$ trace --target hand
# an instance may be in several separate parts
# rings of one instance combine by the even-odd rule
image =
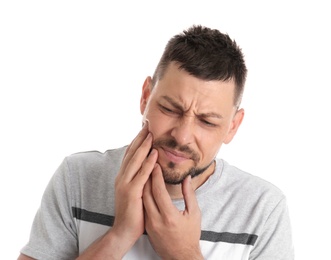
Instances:
[[[148,132],[148,128],[145,124],[145,126],[127,149],[119,172],[115,182],[115,219],[112,232],[123,238],[122,242],[127,243],[129,249],[144,232],[144,217],[142,197],[144,186],[148,179],[153,169],[157,159],[157,150],[153,149],[149,155],[148,154],[152,146],[152,134]]]
[[[185,203],[185,210],[180,211],[173,205],[170,197],[165,185],[160,166],[156,164],[151,176],[145,186],[143,196],[143,200],[145,211],[145,227],[150,241],[154,249],[162,259],[203,259],[200,249],[199,243],[201,234],[201,213],[191,183],[191,176],[186,177],[182,185],[182,191]]]
[[[120,170],[115,181],[115,219],[113,227],[103,236],[96,241],[76,259],[122,259],[127,252],[144,232],[144,216],[142,196],[144,187],[152,171],[157,160],[157,150],[153,149],[149,155],[148,154],[152,146],[152,134],[147,132],[149,131],[146,125],[128,147],[124,156]]]

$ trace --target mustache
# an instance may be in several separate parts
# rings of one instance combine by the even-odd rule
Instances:
[[[186,145],[179,145],[177,141],[173,138],[169,138],[165,139],[158,139],[154,141],[153,146],[155,148],[161,147],[165,147],[170,148],[174,150],[177,150],[186,154],[194,161],[198,161],[200,158],[198,154],[188,146]]]

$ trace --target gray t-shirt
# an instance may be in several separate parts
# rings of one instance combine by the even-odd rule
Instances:
[[[289,217],[285,196],[277,187],[257,177],[242,171],[221,159],[216,159],[216,168],[214,174],[200,187],[195,190],[202,216],[200,246],[205,259],[243,260],[248,259],[275,260],[279,259],[290,260],[294,258]],[[74,259],[99,237],[106,233],[112,226],[114,219],[114,182],[120,166],[126,147],[118,149],[109,150],[104,153],[94,151],[74,154],[65,158],[50,181],[43,196],[40,208],[35,217],[32,228],[29,242],[20,252],[37,259]],[[155,252],[149,242],[148,237],[144,233],[123,259],[160,259]],[[183,199],[172,201],[178,209],[185,209]]]

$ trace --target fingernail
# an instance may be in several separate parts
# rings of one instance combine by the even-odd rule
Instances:
[[[147,128],[149,123],[148,119],[145,119],[143,123],[143,128]]]
[[[152,152],[149,154],[154,155],[156,154],[156,149],[153,148],[151,151]]]

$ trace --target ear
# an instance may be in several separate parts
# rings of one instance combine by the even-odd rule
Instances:
[[[231,142],[240,126],[243,120],[244,116],[244,108],[243,110],[242,108],[238,110],[234,116],[231,123],[226,137],[225,138],[224,143],[227,144]]]
[[[145,80],[143,85],[142,90],[140,102],[140,109],[142,116],[146,108],[148,100],[150,96],[152,89],[152,80],[150,76],[148,76]]]

